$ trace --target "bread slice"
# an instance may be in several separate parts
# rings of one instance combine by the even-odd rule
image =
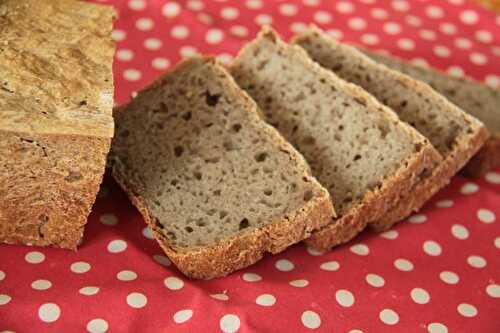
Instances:
[[[460,78],[452,76],[433,68],[427,68],[409,63],[394,57],[381,54],[363,49],[361,51],[371,58],[395,70],[399,71],[428,84],[435,90],[468,113],[482,121],[491,133],[491,137],[477,154],[471,160],[466,166],[464,171],[471,176],[479,176],[496,167],[500,167],[500,90],[492,88],[468,77]]]
[[[414,184],[425,169],[433,166],[440,157],[427,140],[409,126],[399,121],[396,115],[360,88],[342,80],[313,62],[301,48],[285,44],[272,30],[265,28],[255,40],[245,46],[232,65],[231,71],[237,83],[253,97],[263,111],[265,119],[274,126],[303,154],[310,164],[314,175],[330,191],[339,219],[313,234],[306,242],[319,249],[327,249],[350,239],[366,226],[367,221],[381,218],[406,189]]]
[[[448,184],[450,180],[480,148],[488,137],[488,132],[481,122],[468,115],[424,83],[413,79],[403,74],[371,60],[353,47],[338,43],[317,28],[312,27],[294,38],[293,42],[303,47],[314,60],[349,82],[357,84],[370,93],[385,105],[391,108],[398,114],[399,118],[414,127],[428,139],[441,154],[444,159],[438,166],[431,171],[424,174],[421,181],[413,187],[401,201],[384,216],[371,223],[372,227],[379,230],[387,229],[420,208],[440,189]]]
[[[74,1],[30,0],[1,0],[0,5],[0,196],[0,242],[36,245],[51,245],[75,250],[82,238],[85,224],[101,182],[114,128],[112,116],[113,94],[112,62],[114,50],[111,34],[114,11],[109,7]]]
[[[309,236],[312,231],[330,222],[335,213],[328,192],[312,177],[308,166],[303,157],[272,128],[260,118],[255,104],[236,84],[223,67],[210,58],[194,58],[185,61],[138,95],[130,104],[116,114],[117,134],[113,143],[111,160],[113,167],[113,175],[127,193],[144,217],[164,251],[180,270],[189,277],[206,279],[221,276],[254,263],[266,252],[277,253]]]

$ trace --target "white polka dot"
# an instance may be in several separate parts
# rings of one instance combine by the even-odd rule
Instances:
[[[128,49],[118,49],[116,53],[116,58],[119,60],[124,61],[128,61],[132,60],[134,56],[133,51],[132,51]],[[116,216],[115,218],[114,215],[108,214],[101,216],[100,219],[101,223],[105,224],[106,225],[115,225],[117,222]],[[113,221],[112,217],[110,220],[108,217],[113,215],[114,219]],[[106,216],[106,221],[102,219]],[[111,224],[106,224],[109,223]]]
[[[303,0],[303,4],[307,6],[317,6],[320,2],[320,0]]]
[[[112,39],[116,41],[121,41],[125,39],[126,37],[126,32],[122,30],[116,29],[112,31]]]
[[[220,319],[220,323],[219,323],[221,330],[225,333],[233,333],[239,330],[240,326],[240,320],[238,316],[234,314],[226,314]]]
[[[212,44],[216,44],[221,42],[224,37],[224,34],[222,30],[218,29],[209,29],[206,34],[205,39],[207,43]]]
[[[448,331],[447,327],[445,325],[435,322],[437,323],[430,323],[427,327],[428,332],[431,333],[447,333]]]
[[[117,224],[118,223],[118,219],[117,218],[114,214],[102,214],[99,219],[102,224],[109,226],[113,226]]]
[[[473,267],[476,268],[484,268],[487,264],[486,260],[483,257],[475,255],[472,255],[467,258],[467,260],[468,264]]]
[[[403,271],[412,271],[414,267],[413,263],[406,259],[400,258],[399,258],[394,261],[394,265],[398,270]]]
[[[465,226],[458,224],[454,224],[451,228],[451,232],[454,237],[460,240],[464,240],[468,238],[469,236],[469,232]]]
[[[405,18],[406,22],[410,25],[416,27],[418,27],[422,25],[422,23],[421,19],[417,16],[411,15],[407,15]]]
[[[316,329],[320,327],[321,325],[321,319],[319,315],[315,312],[310,310],[308,310],[302,313],[301,320],[302,322],[305,327],[311,329]]]
[[[184,39],[188,37],[189,35],[189,30],[186,26],[182,25],[177,25],[173,27],[170,32],[172,37],[178,39]]]
[[[462,68],[458,66],[451,66],[447,69],[447,73],[455,77],[462,77],[464,76],[464,72]]]
[[[494,298],[500,298],[500,285],[496,284],[489,284],[486,289],[486,293],[490,296]]]
[[[487,209],[482,208],[477,211],[477,218],[482,222],[488,224],[494,223],[496,219],[495,213],[488,209]]]
[[[71,264],[70,269],[71,271],[78,274],[82,274],[87,272],[91,269],[91,265],[89,263],[81,261],[77,262],[73,262],[75,263]]]
[[[272,24],[273,20],[273,19],[270,15],[264,14],[260,14],[255,17],[255,23],[259,25],[268,25]]]
[[[441,208],[449,208],[453,206],[454,202],[451,200],[443,200],[436,202],[436,207]]]
[[[392,8],[397,11],[405,12],[409,10],[410,8],[410,6],[408,2],[404,0],[393,0],[391,3]]]
[[[434,54],[439,57],[444,58],[449,57],[451,53],[450,49],[447,47],[442,45],[438,45],[433,48],[433,50]]]
[[[430,18],[436,19],[441,18],[444,16],[444,12],[443,12],[442,8],[435,6],[428,6],[425,11],[427,16]]]
[[[498,238],[495,238],[494,242],[495,248],[496,246],[499,250],[500,248],[500,237],[496,237]]]
[[[239,25],[235,25],[230,28],[230,33],[235,36],[240,37],[246,37],[248,34],[248,30],[245,26]]]
[[[270,294],[262,294],[256,298],[256,304],[267,307],[272,306],[276,303],[276,297]]]
[[[46,290],[50,288],[51,288],[52,284],[51,281],[42,279],[40,279],[32,282],[31,287],[36,290]]]
[[[379,275],[371,273],[370,273],[366,275],[365,279],[367,283],[373,287],[379,288],[385,285],[385,281],[384,278]]]
[[[222,301],[226,301],[229,300],[229,296],[228,295],[223,293],[218,293],[220,294],[211,294],[210,297],[214,298],[214,299]]]
[[[353,305],[355,301],[355,299],[353,295],[350,291],[342,289],[336,292],[335,296],[336,300],[339,304],[340,305],[344,307],[349,307]]]
[[[247,8],[252,9],[260,9],[262,6],[263,5],[261,0],[247,0],[246,3],[245,2]]]
[[[144,227],[142,231],[142,235],[147,238],[149,239],[153,239],[154,238],[153,235],[152,230],[148,227]]]
[[[469,49],[472,47],[472,43],[470,40],[466,38],[461,37],[456,39],[455,39],[454,43],[457,48],[462,49]]]
[[[168,257],[167,257],[163,255],[154,255],[153,258],[156,262],[163,266],[170,266],[171,264],[171,262]]]
[[[494,40],[493,39],[492,33],[486,30],[479,30],[475,32],[475,36],[476,40],[477,40],[484,43],[490,43]]]
[[[430,300],[430,296],[428,292],[424,289],[420,288],[413,288],[411,291],[411,297],[414,302],[418,304],[427,304]]]
[[[366,28],[366,22],[363,18],[359,17],[356,17],[349,19],[348,22],[347,21],[349,27],[353,30],[362,30]]]
[[[377,35],[370,33],[366,33],[361,36],[361,42],[367,45],[375,45],[379,43],[379,38]]]
[[[440,274],[440,279],[444,282],[448,284],[457,284],[459,281],[460,280],[458,275],[456,273],[449,271],[442,271]]]
[[[491,50],[493,54],[499,57],[500,57],[500,47],[495,46],[491,46]]]
[[[152,59],[152,67],[158,70],[163,70],[167,69],[170,65],[170,61],[168,59],[160,57],[159,57]],[[153,236],[151,232],[149,228],[148,227],[149,232],[148,235],[150,235],[150,233],[152,238]],[[143,229],[143,234],[144,236],[150,238],[144,234],[144,231],[147,229]]]
[[[470,61],[476,65],[483,65],[487,63],[488,62],[488,58],[484,54],[476,52],[472,52],[469,57]]]
[[[284,3],[286,4],[282,4],[279,8],[280,13],[285,16],[292,16],[296,15],[298,11],[297,6],[293,5],[295,4],[288,3]]]
[[[476,193],[479,189],[479,186],[474,183],[470,182],[466,183],[461,187],[460,193],[465,194],[465,195],[470,194]]]
[[[418,214],[411,216],[408,220],[410,223],[417,224],[425,223],[427,220],[427,219],[426,215],[422,214]]]
[[[162,11],[163,15],[169,18],[179,15],[181,8],[179,4],[175,2],[169,1],[163,6]]]
[[[189,309],[185,309],[183,310],[177,311],[173,316],[174,323],[181,324],[191,319],[193,315],[193,310]]]
[[[449,3],[455,5],[462,5],[464,4],[465,0],[448,0]]]
[[[6,276],[5,272],[0,270],[0,281],[4,280]]]
[[[44,322],[50,323],[58,320],[60,316],[61,312],[60,308],[57,304],[53,303],[45,303],[39,307],[38,314],[39,318]]]
[[[239,11],[237,8],[231,7],[226,7],[221,10],[221,17],[227,20],[232,20],[236,19],[239,15]]]
[[[382,8],[375,8],[371,10],[371,14],[375,19],[379,19],[382,20],[387,18],[388,16],[388,14],[386,10]]]
[[[125,241],[121,240],[114,240],[110,242],[107,247],[107,250],[112,253],[119,253],[125,251],[127,247],[127,243]]]
[[[86,326],[88,332],[93,333],[103,333],[107,332],[108,328],[109,327],[107,322],[103,319],[99,318],[92,320],[88,322],[87,327]]]
[[[217,60],[221,62],[221,63],[225,65],[229,65],[232,61],[233,60],[233,56],[230,54],[226,53],[222,53],[217,56]]]
[[[171,276],[173,277],[169,277],[165,278],[164,283],[167,288],[171,290],[179,290],[183,288],[184,287],[184,283],[181,279]]]
[[[365,333],[363,331],[356,329],[352,329],[354,330],[351,330],[347,333]]]
[[[290,261],[286,259],[281,259],[277,261],[276,260],[275,267],[280,271],[286,272],[291,271],[295,268],[294,264]]]
[[[305,287],[309,285],[309,281],[304,279],[297,279],[299,280],[294,280],[289,282],[290,285],[296,287],[300,288]]]
[[[356,254],[361,256],[365,256],[369,254],[369,247],[364,244],[356,244],[350,247],[350,251]]]
[[[457,27],[453,24],[448,22],[444,22],[439,25],[439,28],[442,33],[448,35],[456,34],[457,30]]]
[[[215,22],[212,21],[214,21],[211,15],[206,13],[199,13],[197,16],[198,20],[202,23],[206,25],[211,25]]]
[[[495,89],[496,89],[500,88],[500,76],[499,76],[492,74],[487,74],[485,78],[485,83],[489,86]]]
[[[331,14],[326,11],[319,11],[315,13],[313,18],[317,23],[322,24],[327,24],[331,22],[332,21],[332,17]]]
[[[339,40],[343,37],[343,32],[341,30],[335,29],[329,29],[326,31],[327,35],[328,35],[334,39]]]
[[[157,50],[161,48],[162,46],[162,41],[156,38],[147,38],[144,42],[144,47],[149,50]]]
[[[387,239],[393,240],[397,238],[398,238],[399,233],[395,230],[391,230],[384,232],[380,234],[381,237]]]
[[[486,181],[492,184],[500,184],[500,173],[494,172],[488,172],[485,177]]]
[[[137,274],[133,271],[127,270],[123,270],[116,274],[117,279],[123,281],[132,281],[136,279],[137,278]]]
[[[436,242],[431,240],[428,240],[423,243],[423,249],[425,253],[431,256],[438,256],[442,253],[442,249],[440,245]]]
[[[45,260],[45,256],[43,253],[36,251],[30,251],[32,252],[28,252],[25,256],[25,259],[28,263],[33,264],[38,264],[44,261]]]
[[[96,294],[99,292],[100,288],[93,286],[86,286],[88,287],[84,287],[80,289],[79,288],[79,293],[86,296],[91,296]]]
[[[129,8],[133,10],[143,10],[146,6],[146,4],[144,0],[129,0],[128,5]]]
[[[435,32],[431,30],[424,29],[419,31],[419,34],[422,39],[432,41],[436,39],[436,34]]]
[[[129,306],[133,308],[140,308],[144,307],[147,303],[147,298],[144,294],[136,292],[134,292],[127,295],[126,301]]]
[[[457,309],[459,313],[460,314],[465,317],[474,317],[476,316],[478,312],[475,306],[472,305],[467,303],[462,303],[458,305]]]
[[[330,271],[337,271],[340,267],[339,263],[336,261],[331,261],[320,264],[320,268],[323,270]]]
[[[391,309],[384,309],[379,313],[379,317],[382,322],[388,325],[394,325],[398,323],[399,321],[399,316],[396,312]]]
[[[204,9],[204,4],[202,1],[196,0],[191,0],[187,2],[187,8],[194,11],[199,11]]]
[[[306,250],[307,251],[309,255],[314,256],[320,256],[324,254],[324,252],[322,251],[320,251],[312,247],[307,247]]]
[[[400,49],[408,51],[416,49],[415,48],[415,44],[413,40],[406,38],[402,38],[397,41],[397,44]]]
[[[384,24],[383,29],[385,33],[392,35],[399,34],[401,31],[401,27],[398,23],[394,22],[388,22]]]
[[[8,304],[11,300],[12,298],[8,295],[4,294],[0,294],[0,306]]]
[[[135,69],[126,69],[123,73],[124,78],[128,81],[137,81],[141,78],[142,74],[141,72]]]
[[[154,28],[154,22],[152,19],[148,18],[141,18],[136,21],[136,28],[141,31],[148,31]]]
[[[479,18],[478,14],[475,11],[471,10],[465,10],[460,13],[460,20],[464,23],[469,25],[477,23],[477,22]]]
[[[351,13],[354,11],[354,7],[352,3],[348,1],[338,1],[336,5],[336,10],[339,12],[344,14]]]
[[[242,275],[242,279],[247,282],[257,282],[262,280],[262,277],[260,275],[253,273],[245,273]]]

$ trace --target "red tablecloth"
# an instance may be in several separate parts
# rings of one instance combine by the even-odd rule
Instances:
[[[352,242],[322,255],[299,244],[276,256],[268,256],[258,264],[224,278],[210,281],[191,281],[183,277],[162,253],[138,213],[108,176],[90,217],[83,244],[77,253],[55,249],[0,245],[0,331],[33,332],[304,332],[311,330],[322,332],[500,332],[500,169],[477,181],[457,177],[419,213],[381,236],[367,231]],[[500,17],[460,0],[439,1],[325,0],[281,1],[219,1],[105,0],[100,2],[114,4],[119,13],[113,35],[117,42],[115,69],[117,102],[122,104],[133,91],[142,87],[185,56],[197,52],[216,54],[224,61],[229,61],[245,41],[253,37],[261,24],[270,23],[287,38],[310,22],[315,22],[339,39],[377,49],[384,49],[405,58],[439,67],[459,76],[465,73],[498,87],[500,79]]]

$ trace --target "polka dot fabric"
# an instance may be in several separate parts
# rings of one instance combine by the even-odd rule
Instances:
[[[324,254],[299,244],[276,256],[267,256],[258,264],[223,278],[210,281],[190,281],[178,272],[151,236],[140,216],[108,175],[89,219],[84,241],[77,253],[56,249],[0,245],[0,331],[73,332],[317,332],[500,332],[500,284],[500,170],[495,170],[481,179],[472,181],[458,176],[417,214],[390,230],[379,235],[366,231],[352,242]],[[420,64],[430,64],[459,76],[467,74],[498,88],[500,79],[500,17],[462,0],[392,1],[373,0],[229,1],[102,0],[97,2],[114,4],[119,14],[113,34],[117,44],[114,68],[117,104],[124,103],[137,91],[184,57],[200,52],[217,55],[221,61],[228,63],[243,44],[254,36],[262,24],[272,24],[286,39],[312,21],[340,40],[392,53]]]

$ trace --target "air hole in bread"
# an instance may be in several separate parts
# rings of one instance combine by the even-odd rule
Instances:
[[[212,94],[208,91],[206,91],[205,97],[206,103],[208,106],[212,106],[213,107],[217,105],[221,96],[220,94]]]
[[[174,153],[176,157],[181,157],[182,153],[183,155],[184,149],[182,146],[175,146],[174,149]]]
[[[266,189],[265,191],[264,189],[264,194],[267,196],[271,196],[272,194],[272,190],[268,189]]]
[[[245,218],[241,220],[239,224],[239,230],[242,230],[249,227],[249,222],[247,218]]]
[[[186,226],[185,228],[186,232],[190,233],[193,232],[193,228],[189,226]]]
[[[194,174],[193,174],[195,178],[195,179],[200,180],[202,179],[202,174],[199,172],[194,172]]]
[[[192,117],[192,116],[191,112],[187,112],[185,113],[181,116],[184,120],[189,121]]]
[[[232,127],[233,131],[237,133],[241,130],[242,126],[239,124],[234,124]]]
[[[306,201],[306,202],[311,200],[313,196],[313,192],[311,190],[307,190],[304,194],[304,198],[303,196],[304,201]]]
[[[221,220],[225,218],[228,214],[228,212],[223,210],[219,212],[219,217]]]
[[[263,153],[260,153],[256,155],[255,156],[255,160],[258,162],[264,162],[268,156],[269,155],[265,152],[261,152]]]

